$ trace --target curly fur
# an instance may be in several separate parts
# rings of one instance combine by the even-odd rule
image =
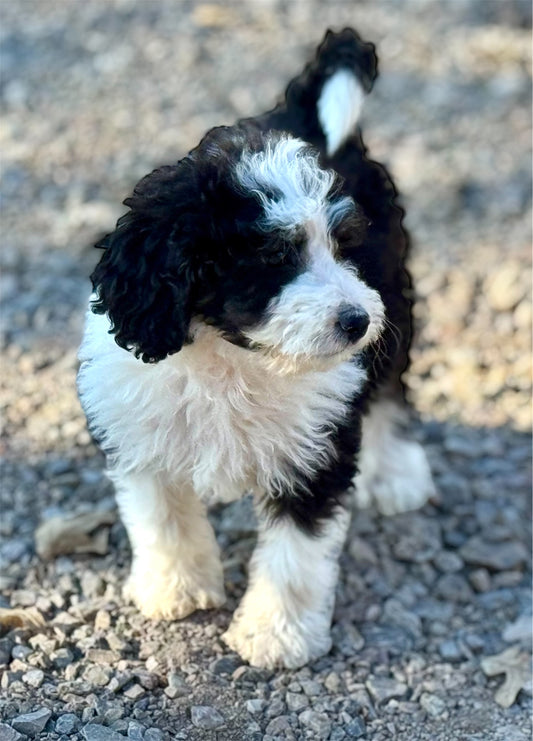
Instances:
[[[368,159],[359,128],[355,128],[363,93],[370,92],[378,70],[374,48],[349,28],[339,33],[328,32],[314,59],[289,86],[283,102],[265,114],[211,130],[185,159],[146,175],[125,203],[129,210],[98,246],[105,251],[92,276],[94,291],[80,354],[79,392],[91,429],[105,451],[134,554],[127,593],[146,615],[170,619],[222,603],[224,594],[218,549],[204,506],[254,492],[261,534],[252,563],[250,587],[226,635],[226,642],[250,661],[265,666],[298,666],[327,651],[338,555],[348,526],[345,496],[355,482],[369,503],[375,484],[379,506],[388,513],[421,503],[431,491],[431,478],[423,450],[403,437],[395,410],[404,407],[401,375],[407,366],[411,329],[410,279],[404,264],[408,243],[394,185],[384,167]],[[339,91],[355,95],[348,102]]]

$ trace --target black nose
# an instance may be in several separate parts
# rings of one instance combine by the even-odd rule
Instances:
[[[338,324],[344,333],[349,337],[350,341],[354,342],[360,339],[365,335],[370,323],[370,317],[363,309],[351,306],[347,306],[340,309],[338,317]]]

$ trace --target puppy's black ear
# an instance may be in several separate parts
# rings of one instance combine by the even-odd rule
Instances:
[[[96,297],[91,307],[95,313],[108,315],[111,322],[111,330],[118,345],[133,352],[145,362],[156,362],[180,350],[186,340],[191,314],[191,290],[194,280],[192,235],[194,234],[192,188],[187,184],[186,167],[175,166],[160,168],[144,178],[136,187],[132,196],[123,202],[132,209],[118,220],[116,230],[95,245],[106,250],[91,277]]]

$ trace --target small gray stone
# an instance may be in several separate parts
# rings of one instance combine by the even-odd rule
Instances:
[[[244,684],[248,683],[254,685],[260,682],[268,681],[272,673],[266,670],[251,666],[241,665],[232,673],[232,680],[239,684]]]
[[[89,723],[82,730],[82,734],[86,741],[124,741],[124,736],[120,733],[112,729],[96,723]]]
[[[417,515],[413,515],[403,521],[396,540],[393,546],[393,553],[399,560],[416,563],[424,563],[431,560],[441,549],[441,537],[439,524],[435,521]]]
[[[210,706],[191,706],[191,720],[194,726],[205,729],[212,729],[217,728],[224,724],[225,722],[223,717],[218,710]]]
[[[287,692],[285,698],[288,710],[291,712],[295,712],[297,713],[309,706],[309,700],[307,696],[301,693]]]
[[[64,668],[69,665],[74,661],[74,657],[72,651],[67,648],[59,648],[50,655],[50,659],[57,668]]]
[[[14,646],[13,641],[9,638],[5,637],[0,639],[0,664],[9,664],[12,656],[15,658],[21,658],[21,660],[25,660],[25,657],[13,656],[12,652],[17,648],[24,648],[21,646]]]
[[[182,674],[176,671],[173,671],[168,673],[167,677],[168,687],[174,689],[187,690],[187,683],[185,679]]]
[[[107,664],[111,665],[116,664],[120,657],[118,653],[108,649],[98,649],[92,648],[87,650],[85,658],[90,662],[98,664]]]
[[[493,584],[494,588],[516,587],[523,581],[523,574],[521,570],[510,570],[500,572],[494,575]]]
[[[22,675],[22,681],[27,685],[34,688],[40,688],[44,681],[44,672],[40,669],[32,669]]]
[[[89,665],[83,673],[83,679],[95,686],[101,687],[105,686],[109,682],[112,672],[111,668],[98,665]]]
[[[299,720],[300,724],[311,730],[318,739],[327,739],[331,732],[331,721],[326,714],[309,709],[302,712],[299,716]]]
[[[143,741],[163,741],[164,737],[164,733],[159,729],[154,727],[152,728],[148,728],[145,733]]]
[[[52,638],[42,633],[39,633],[29,638],[28,642],[30,646],[34,649],[39,649],[48,655],[52,653],[56,649],[58,645],[58,641],[54,638]]]
[[[89,598],[95,598],[103,595],[105,591],[105,584],[102,578],[97,574],[88,570],[83,572],[80,582],[82,593]]]
[[[26,661],[28,657],[32,652],[32,649],[28,646],[20,645],[16,645],[11,649],[11,654],[12,658],[22,661]],[[1,663],[9,663],[7,662],[0,662]]]
[[[133,741],[143,741],[145,730],[145,726],[135,720],[129,722],[127,729],[127,737]]]
[[[110,728],[115,731],[122,734],[126,733],[128,728],[128,722],[125,718],[121,718],[116,720],[109,724]]]
[[[444,544],[449,547],[454,548],[458,548],[464,544],[467,539],[467,537],[462,531],[458,530],[449,530],[444,533],[443,538]]]
[[[37,595],[35,591],[27,589],[20,589],[13,592],[11,596],[11,603],[18,606],[23,607],[27,607],[35,605],[37,599]]]
[[[159,686],[159,677],[156,673],[148,671],[142,670],[138,670],[135,672],[135,676],[141,686],[145,689],[151,691],[155,689]]]
[[[461,570],[464,566],[463,560],[453,551],[442,550],[434,556],[433,562],[436,568],[443,573],[453,573]]]
[[[12,720],[12,725],[14,729],[29,736],[35,736],[43,731],[45,726],[52,714],[49,709],[43,707],[32,712],[20,715],[16,717]]]
[[[472,571],[469,575],[469,579],[470,583],[475,591],[482,593],[489,591],[491,588],[491,580],[489,572],[484,568],[479,568]]]
[[[455,573],[445,573],[440,578],[437,583],[435,590],[436,596],[452,602],[468,603],[472,600],[473,594],[471,589],[467,581],[461,574]]]
[[[361,718],[357,717],[347,724],[345,727],[346,736],[349,738],[360,738],[366,735],[366,727],[364,722]]]
[[[134,684],[123,692],[124,696],[133,701],[138,700],[146,694],[146,690],[138,684]]]
[[[527,550],[522,543],[515,541],[496,543],[484,541],[480,536],[473,536],[464,544],[460,550],[461,557],[468,563],[478,566],[483,566],[494,571],[500,571],[518,568],[527,562],[528,556]]]
[[[346,732],[339,726],[335,726],[331,732],[329,737],[329,741],[344,741],[342,740],[346,738]]]
[[[310,697],[315,696],[322,694],[323,690],[322,686],[317,681],[313,680],[301,680],[300,683],[303,691],[306,695]]]
[[[282,735],[282,738],[285,734],[285,731],[290,730],[289,716],[285,715],[282,715],[277,717],[270,721],[266,728],[266,733],[270,735],[275,736]]]
[[[236,656],[224,656],[212,662],[209,667],[210,671],[217,675],[228,674],[232,674],[238,667],[242,665],[242,660]]]
[[[378,562],[378,558],[372,547],[362,538],[357,536],[352,536],[349,541],[348,546],[348,550],[350,554],[360,566],[364,567],[366,565],[376,565]]]
[[[502,637],[507,642],[519,641],[527,645],[530,645],[532,640],[531,628],[532,624],[532,618],[531,614],[527,613],[526,614],[520,615],[513,623],[508,625],[503,632]]]
[[[475,633],[470,633],[464,637],[464,641],[468,648],[477,653],[481,652],[485,646],[485,640],[483,636]]]
[[[342,683],[340,676],[336,672],[332,672],[327,675],[324,681],[324,685],[327,690],[332,693],[336,693],[340,690]]]
[[[402,628],[394,626],[366,624],[363,628],[364,636],[368,645],[374,647],[379,647],[380,650],[387,650],[392,654],[400,654],[413,649],[413,635]]]
[[[164,693],[168,698],[173,699],[182,696],[188,692],[180,688],[167,686],[164,690]]]
[[[5,690],[11,687],[14,682],[19,682],[20,672],[8,671],[3,671],[0,681],[0,687]]]
[[[277,717],[285,713],[286,707],[285,703],[281,697],[277,696],[272,698],[270,702],[266,707],[265,714],[267,718],[272,718]]]
[[[385,602],[383,614],[383,622],[395,625],[405,630],[412,635],[416,637],[422,635],[422,623],[421,619],[417,614],[406,609],[398,599],[390,598]]]
[[[63,734],[68,735],[72,734],[79,726],[81,722],[79,718],[75,714],[71,713],[67,713],[60,716],[57,720],[55,726],[55,732],[59,734]]]
[[[130,672],[116,672],[111,678],[109,682],[107,687],[110,691],[115,693],[119,691],[124,687],[132,680],[132,676]]]
[[[462,652],[455,640],[448,639],[441,642],[438,648],[439,652],[443,659],[450,661],[456,661],[460,660],[463,656]]]
[[[179,672],[168,672],[167,677],[168,687],[165,687],[165,694],[172,699],[188,694],[190,692],[190,688],[185,679]]]
[[[413,608],[419,616],[430,621],[439,620],[448,620],[452,617],[454,610],[453,606],[446,602],[439,601],[431,598],[422,600],[416,605]]]
[[[445,712],[446,708],[444,701],[434,694],[424,693],[420,697],[419,702],[421,706],[427,713],[433,717],[437,717],[441,715]]]
[[[14,539],[5,543],[5,544],[2,548],[2,557],[9,563],[18,562],[31,550],[31,546],[28,541],[21,539]]]
[[[10,726],[4,723],[0,723],[0,741],[19,741],[24,737]]]
[[[376,702],[380,703],[395,698],[401,698],[406,694],[408,689],[407,685],[392,678],[382,677],[371,677],[366,683],[366,687]]]
[[[252,722],[245,728],[244,737],[247,741],[262,741],[263,735],[260,725],[256,722]]]
[[[122,704],[115,704],[111,705],[107,703],[101,703],[97,700],[97,709],[98,715],[103,717],[105,724],[112,726],[117,730],[114,725],[117,722],[124,718],[124,708]]]
[[[91,707],[84,707],[82,711],[81,719],[83,724],[86,724],[90,722],[95,717],[97,713],[94,707],[90,706]]]
[[[514,603],[516,599],[515,591],[507,588],[502,589],[494,589],[478,596],[478,603],[485,609],[492,611],[501,609]]]
[[[335,647],[339,649],[344,656],[352,656],[363,648],[365,641],[355,626],[351,623],[347,621],[342,621],[334,625],[332,629],[332,637]]]
[[[261,713],[264,708],[266,704],[265,700],[258,698],[254,698],[246,701],[246,709],[250,714],[255,715]]]

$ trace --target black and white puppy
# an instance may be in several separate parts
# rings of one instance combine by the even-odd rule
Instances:
[[[127,594],[147,617],[173,619],[224,603],[223,573],[216,539],[206,516],[206,505],[229,501],[253,491],[259,525],[258,542],[250,566],[248,589],[223,639],[254,665],[297,667],[327,652],[339,556],[350,520],[345,495],[354,488],[360,503],[374,502],[386,514],[420,506],[434,490],[424,451],[401,430],[405,407],[401,375],[407,366],[411,327],[410,279],[403,265],[408,242],[392,181],[384,167],[368,159],[357,123],[364,95],[370,91],[378,71],[374,47],[347,28],[339,33],[328,32],[314,59],[289,86],[282,104],[262,116],[211,130],[188,156],[143,178],[125,203],[129,210],[98,246],[105,250],[92,276],[94,290],[80,357],[79,392],[91,428],[106,453],[121,512],[134,552]]]

